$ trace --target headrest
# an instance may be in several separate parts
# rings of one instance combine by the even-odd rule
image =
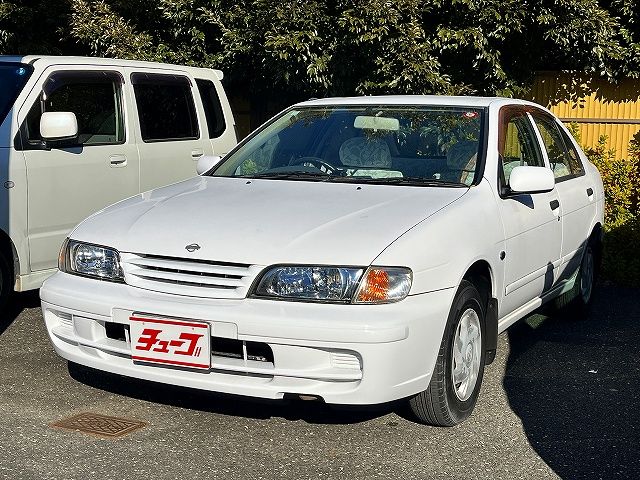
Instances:
[[[349,167],[376,168],[390,168],[392,163],[390,151],[386,142],[379,139],[369,139],[362,137],[355,137],[345,141],[341,146],[339,150],[339,156],[343,165]]]
[[[478,151],[478,142],[465,140],[462,140],[451,146],[447,152],[447,166],[451,169],[470,170],[474,170]]]

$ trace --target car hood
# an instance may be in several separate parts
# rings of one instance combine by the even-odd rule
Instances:
[[[81,223],[70,236],[74,239],[109,246],[124,252],[216,261],[264,265],[283,263],[297,263],[347,265],[368,265],[390,244],[409,229],[466,193],[467,188],[426,187],[254,179],[210,177],[197,177],[190,180],[144,193],[110,206]],[[201,248],[191,253],[185,247],[196,242]]]

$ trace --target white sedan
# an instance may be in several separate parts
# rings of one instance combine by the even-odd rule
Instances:
[[[388,96],[313,100],[295,105],[274,117],[222,159],[209,157],[199,160],[199,177],[132,197],[96,213],[73,230],[60,252],[59,272],[46,281],[40,293],[45,322],[55,350],[68,361],[136,378],[220,392],[274,399],[293,397],[343,404],[375,404],[405,398],[419,422],[450,427],[468,417],[476,404],[485,366],[494,359],[498,333],[551,299],[581,315],[591,299],[601,247],[604,199],[601,178],[560,121],[538,105],[513,99],[427,96]]]

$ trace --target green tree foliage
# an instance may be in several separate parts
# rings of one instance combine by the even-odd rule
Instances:
[[[0,0],[0,54],[22,54],[26,53],[39,54],[76,54],[85,50],[70,40],[66,32],[69,24],[70,5],[68,0]]]
[[[252,96],[267,93],[283,102],[310,95],[334,95],[384,93],[520,94],[536,70],[573,69],[613,78],[623,75],[638,76],[640,69],[640,13],[634,0],[220,0],[0,0],[0,53],[67,53],[122,57],[220,67],[229,75],[231,90]]]
[[[591,161],[597,167],[601,174],[606,195],[605,214],[605,226],[608,231],[619,227],[640,214],[640,207],[637,202],[640,185],[640,158],[633,154],[633,141],[630,150],[630,159],[621,159],[616,156],[615,150],[607,147],[607,136],[601,136],[595,148],[584,148],[585,152]]]
[[[605,211],[603,264],[605,276],[610,279],[622,284],[640,286],[640,258],[636,252],[640,243],[640,134],[630,144],[628,159],[621,159],[616,156],[615,150],[609,147],[606,136],[601,136],[595,148],[583,148],[590,161],[598,168],[602,177],[605,194]],[[579,142],[580,138],[574,125],[570,130]]]

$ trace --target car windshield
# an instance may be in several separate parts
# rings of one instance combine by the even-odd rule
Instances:
[[[0,123],[3,122],[7,114],[11,109],[15,100],[23,88],[30,76],[33,70],[31,66],[26,64],[5,62],[0,64]]]
[[[348,181],[360,183],[378,183],[402,185],[439,186],[470,186],[476,175],[484,122],[484,109],[474,108],[431,106],[388,106],[326,106],[293,108],[286,111],[251,137],[228,156],[211,175],[216,176],[321,181]]]

